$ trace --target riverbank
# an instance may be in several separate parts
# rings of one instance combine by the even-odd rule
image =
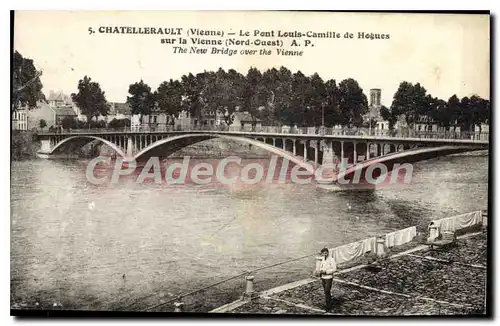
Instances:
[[[439,250],[430,250],[425,244],[377,262],[378,272],[361,265],[353,268],[337,272],[334,276],[332,295],[336,302],[331,314],[338,315],[378,315],[383,316],[406,315],[484,315],[485,311],[487,251],[487,231],[485,227],[479,232],[471,233],[460,236],[455,247]],[[247,301],[241,300],[214,310],[213,312],[256,314],[325,314],[324,305],[324,297],[321,280],[314,278],[309,278],[278,288],[262,292],[253,300]]]
[[[35,140],[36,134],[30,131],[17,131],[12,131],[11,146],[11,159],[16,161],[21,160],[33,159],[36,158],[36,154],[40,147],[40,143]]]

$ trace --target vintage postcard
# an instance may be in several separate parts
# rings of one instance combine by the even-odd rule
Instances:
[[[99,313],[182,314],[282,315],[365,316],[490,316],[489,248],[490,94],[490,13],[441,13],[251,11],[13,11],[11,130],[10,305],[11,315],[71,315]]]

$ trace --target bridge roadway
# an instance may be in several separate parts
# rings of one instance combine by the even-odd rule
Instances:
[[[340,135],[298,134],[260,132],[199,130],[185,131],[137,131],[89,130],[76,130],[68,132],[44,132],[37,134],[42,146],[37,156],[44,158],[66,158],[75,156],[75,151],[91,142],[105,144],[116,152],[117,156],[136,161],[147,160],[150,156],[166,157],[186,146],[210,139],[218,138],[252,145],[289,160],[309,171],[323,165],[347,160],[349,163],[358,165],[357,169],[366,169],[372,163],[390,163],[387,169],[391,170],[395,163],[409,163],[440,156],[470,151],[484,150],[489,148],[489,142],[481,140],[459,139],[441,139]],[[348,174],[346,170],[343,176],[348,178],[357,170],[352,168]],[[326,174],[331,175],[337,173],[333,170]]]

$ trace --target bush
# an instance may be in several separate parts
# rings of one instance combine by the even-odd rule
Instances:
[[[110,121],[108,125],[109,128],[118,129],[128,127],[130,127],[130,119],[114,119]]]
[[[75,120],[74,118],[67,116],[62,119],[61,124],[62,128],[67,129],[73,128],[73,125],[74,127],[76,121]]]

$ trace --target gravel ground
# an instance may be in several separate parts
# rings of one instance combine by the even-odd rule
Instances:
[[[345,280],[376,288],[394,292],[407,294],[413,296],[423,296],[458,304],[474,304],[479,302],[483,305],[485,292],[486,270],[477,269],[453,264],[448,265],[440,262],[433,261],[406,256],[403,256],[397,259],[380,262],[382,269],[379,273],[372,273],[362,269],[340,276]]]
[[[485,232],[475,236],[458,240],[458,245],[449,249],[441,250],[438,249],[426,251],[425,255],[440,259],[469,264],[476,264],[486,266],[487,264],[487,235]]]
[[[317,312],[309,309],[305,309],[301,308],[281,302],[277,301],[260,298],[255,300],[244,305],[239,307],[230,313],[256,314],[294,314],[309,315],[324,314],[321,312]]]
[[[394,259],[385,259],[378,262],[381,270],[375,273],[364,268],[336,276],[337,278],[375,288],[408,295],[409,297],[387,294],[347,284],[333,282],[332,293],[336,303],[332,313],[344,315],[447,315],[482,314],[484,309],[486,270],[452,263],[446,263],[404,255]],[[473,237],[459,240],[457,247],[441,250],[414,252],[418,255],[433,257],[468,264],[486,265],[487,249],[486,244],[487,234],[486,232]],[[274,298],[319,309],[324,309],[324,296],[321,282],[318,281],[273,295]],[[287,314],[319,314],[314,311],[281,302],[259,298],[236,309],[234,313]],[[452,304],[434,302],[417,298],[419,296],[444,301]],[[461,307],[452,305],[453,303],[467,306]]]
[[[380,293],[344,284],[335,283],[332,292],[336,302],[332,314],[349,315],[396,316],[405,315],[435,315],[452,314],[457,315],[469,313],[469,310],[454,306],[421,300],[417,300],[394,295]],[[303,305],[319,309],[324,309],[324,299],[321,283],[319,281],[304,286],[283,292],[272,297]],[[277,314],[322,314],[315,311],[305,309],[281,302],[259,298],[258,300],[244,305],[231,312],[236,313]]]

